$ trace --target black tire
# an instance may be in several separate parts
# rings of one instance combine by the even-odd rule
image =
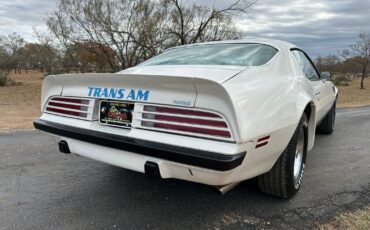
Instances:
[[[331,134],[334,130],[335,121],[336,111],[336,103],[335,101],[333,105],[331,108],[320,124],[317,128],[317,133],[322,134]]]
[[[306,159],[307,151],[308,129],[308,120],[306,114],[303,114],[298,126],[290,141],[288,145],[275,164],[272,169],[268,172],[258,177],[258,184],[261,191],[268,194],[282,198],[291,198],[296,194],[300,187],[303,176]],[[296,166],[296,172],[294,169],[298,140],[301,145],[303,140],[303,145],[298,146],[302,152],[302,159],[300,167]],[[303,137],[299,136],[303,135]]]

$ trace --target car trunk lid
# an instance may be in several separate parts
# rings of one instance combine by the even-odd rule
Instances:
[[[166,68],[156,66],[154,67],[132,68],[113,74],[94,73],[86,74],[72,74],[58,75],[57,80],[63,85],[62,96],[99,98],[102,99],[112,99],[130,101],[138,101],[152,103],[194,107],[197,95],[195,79],[200,79],[212,82],[218,85],[234,76],[243,70],[245,67],[222,67],[213,67],[207,66],[203,67],[185,66],[166,66]]]
[[[59,75],[57,76],[58,82],[62,83],[62,96],[77,97],[85,97],[101,99],[108,99],[130,101],[138,101],[143,102],[186,106],[193,107],[196,99],[196,89],[192,78],[182,77],[135,74],[105,74],[98,73],[94,74],[81,74]]]

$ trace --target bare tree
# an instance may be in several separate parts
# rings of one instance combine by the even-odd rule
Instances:
[[[106,68],[109,64],[106,57],[104,52],[101,48],[101,44],[96,44],[92,42],[86,42],[84,43],[76,43],[72,45],[74,47],[69,47],[69,49],[73,51],[73,55],[78,64],[78,68],[80,72],[90,72],[95,71],[102,72],[106,70]],[[111,58],[113,58],[113,51],[112,49],[110,53],[111,55],[110,59]],[[109,47],[107,47],[106,50],[109,50]],[[68,56],[65,57],[68,59]]]
[[[90,42],[99,45],[113,71],[133,66],[171,46],[198,42],[228,39],[234,39],[240,37],[240,33],[233,25],[232,15],[239,13],[247,13],[253,2],[245,0],[236,0],[229,5],[221,9],[194,4],[190,6],[182,3],[178,0],[113,0],[109,1],[95,0],[59,0],[57,10],[48,15],[47,24],[50,30],[65,48],[67,54],[73,59],[73,44]]]
[[[346,75],[346,76],[349,80],[354,79],[359,76],[359,75],[362,71],[362,67],[358,63],[351,60],[351,58],[344,60],[339,67],[339,71]]]
[[[59,51],[55,48],[53,43],[53,39],[49,34],[42,32],[38,31],[36,28],[32,28],[34,29],[34,33],[36,36],[38,40],[39,50],[39,54],[40,66],[42,67],[42,71],[44,68],[48,74],[54,72],[54,69],[52,69],[56,67],[57,60],[58,62],[60,58],[59,55]]]
[[[368,74],[368,67],[370,63],[370,39],[369,34],[365,33],[360,33],[359,36],[359,40],[355,43],[351,45],[349,49],[343,51],[343,56],[350,62],[351,62],[355,63],[361,67],[361,74],[362,72],[361,79],[360,88],[364,90],[364,80],[367,76]]]
[[[210,8],[194,4],[190,7],[185,6],[178,0],[169,0],[169,12],[171,16],[171,24],[174,25],[168,28],[169,33],[173,35],[176,42],[181,45],[205,41],[211,41],[229,39],[238,39],[241,35],[232,24],[232,15],[235,13],[242,13],[247,14],[255,1],[238,0],[230,3],[229,5],[223,8],[216,8],[215,4]]]
[[[9,58],[10,63],[15,72],[20,71],[21,58],[23,54],[22,55],[22,50],[21,48],[25,45],[25,41],[21,36],[16,33],[13,33],[3,38],[3,47],[5,51],[9,53],[10,57]]]
[[[16,33],[13,33],[4,38],[4,43],[3,43],[5,48],[9,49],[9,50],[11,54],[15,54],[17,50],[24,46],[25,42],[25,41],[21,36]]]
[[[0,86],[2,86],[6,85],[9,80],[9,76],[11,69],[10,56],[2,44],[4,39],[0,37]]]
[[[69,26],[68,23],[67,15],[63,14],[63,13],[56,10],[50,15],[49,16],[46,23],[49,29],[57,39],[63,47],[65,51],[64,55],[64,59],[68,56],[67,61],[68,59],[68,71],[70,67],[69,65],[74,65],[77,69],[77,62],[70,47],[71,47],[71,39],[73,31],[73,27]],[[59,7],[61,7],[60,4]]]
[[[0,36],[0,86],[5,86],[10,80],[10,73],[11,71],[14,67],[14,60],[12,57],[10,49],[9,51],[8,42],[8,38],[4,36]]]
[[[56,36],[66,49],[72,59],[76,59],[72,54],[77,52],[73,49],[75,43],[80,43],[91,42],[95,44],[100,44],[101,49],[105,55],[113,71],[117,71],[128,67],[137,64],[136,60],[145,55],[145,51],[150,50],[146,47],[149,43],[145,42],[146,46],[141,44],[148,40],[141,37],[147,37],[151,34],[141,32],[144,27],[153,27],[158,21],[154,22],[155,14],[158,14],[158,10],[154,9],[157,5],[152,1],[138,0],[132,1],[128,0],[114,1],[88,0],[77,1],[67,0],[60,0],[57,10],[50,15],[47,21],[48,27]],[[114,57],[112,60],[111,53],[112,48],[114,51]]]
[[[334,75],[335,73],[340,67],[342,63],[339,57],[335,55],[328,55],[324,57],[318,56],[315,61],[316,66],[320,72],[324,71],[328,71],[332,73]]]

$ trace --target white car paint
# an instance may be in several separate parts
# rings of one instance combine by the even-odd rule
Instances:
[[[272,59],[262,66],[203,66],[199,65],[183,66],[142,66],[130,68],[115,74],[76,74],[49,76],[44,80],[42,91],[42,120],[98,132],[133,138],[139,140],[149,140],[153,142],[229,155],[245,151],[246,155],[241,165],[228,171],[220,171],[179,163],[128,151],[119,150],[59,135],[55,138],[67,141],[71,152],[103,162],[139,172],[144,172],[144,164],[149,161],[158,163],[162,178],[175,178],[218,186],[248,179],[269,171],[286,147],[289,142],[306,107],[310,105],[311,111],[309,122],[309,138],[308,149],[313,148],[316,126],[327,113],[336,99],[337,90],[330,81],[322,79],[315,81],[308,80],[291,53],[290,49],[298,47],[283,41],[256,38],[236,41],[223,41],[214,43],[260,43],[275,47],[278,51]],[[87,86],[111,88],[142,89],[150,90],[150,96],[147,101],[127,100],[136,102],[135,108],[149,104],[189,108],[217,113],[226,121],[232,137],[226,141],[206,136],[200,136],[178,135],[182,132],[161,132],[140,127],[140,111],[134,112],[133,125],[131,129],[114,128],[100,125],[97,120],[98,101],[102,98],[88,97]],[[56,96],[87,98],[92,100],[93,119],[86,120],[52,114],[45,111],[49,99]],[[268,144],[257,149],[258,139],[270,135]],[[174,101],[185,102],[181,106]]]

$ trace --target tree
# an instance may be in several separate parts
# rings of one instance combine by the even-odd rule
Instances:
[[[39,61],[39,66],[42,73],[44,69],[47,73],[51,73],[55,71],[55,70],[59,65],[61,59],[59,50],[55,48],[53,43],[53,39],[49,34],[43,33],[34,28],[34,33],[38,39],[38,43],[35,44],[38,46],[39,53],[38,57]]]
[[[315,61],[316,66],[320,72],[324,71],[328,71],[332,73],[334,75],[335,73],[341,65],[342,64],[340,58],[335,55],[329,55],[325,57],[323,57],[319,56]]]
[[[7,36],[0,36],[0,85],[2,86],[7,84],[8,82],[12,82],[10,78],[10,72],[14,69],[15,71],[20,70],[20,65],[21,61],[20,60],[23,54],[22,53],[22,47],[24,46],[25,42],[23,38],[17,34],[15,33],[14,33]]]
[[[254,3],[254,1],[246,1],[240,0],[232,2],[224,8],[220,9],[216,8],[215,5],[211,8],[194,4],[190,7],[185,6],[178,0],[169,0],[169,11],[171,18],[171,22],[172,26],[168,28],[169,33],[171,34],[176,42],[181,45],[199,42],[220,40],[229,39],[236,39],[241,37],[240,33],[232,24],[232,13],[248,13],[250,8]]]
[[[353,80],[354,79],[362,72],[362,67],[356,62],[350,58],[346,59],[347,60],[342,61],[338,71],[343,72],[341,73],[345,74],[348,79],[351,79],[351,75]]]
[[[114,54],[113,56],[114,51],[105,46],[103,51],[100,44],[98,44],[91,42],[85,42],[83,43],[76,43],[68,47],[74,58],[77,63],[73,64],[78,68],[80,72],[89,72],[94,71],[103,72],[109,64],[107,58],[114,59]],[[66,54],[66,62],[68,59],[68,54]]]
[[[214,6],[210,8],[194,4],[190,6],[183,4],[177,0],[112,0],[108,1],[96,0],[59,0],[57,9],[47,17],[47,26],[63,46],[74,63],[78,63],[75,59],[73,48],[74,44],[92,43],[97,44],[113,71],[124,69],[135,65],[142,61],[155,55],[167,48],[176,45],[194,43],[202,41],[208,41],[239,38],[241,33],[232,25],[232,15],[239,13],[247,13],[253,2],[245,0],[235,0],[226,7],[219,9]]]
[[[67,53],[74,63],[78,63],[75,56],[74,44],[80,43],[91,42],[99,45],[111,67],[113,71],[117,71],[129,67],[138,63],[140,59],[145,59],[154,48],[148,46],[153,44],[151,41],[161,38],[157,35],[155,39],[147,38],[150,36],[155,36],[149,29],[157,31],[154,27],[158,27],[163,15],[158,9],[153,9],[158,6],[152,1],[138,0],[132,1],[128,0],[116,1],[86,0],[78,1],[64,0],[60,0],[56,11],[51,14],[47,20],[48,27],[63,45]],[[114,59],[111,58],[111,50],[114,50]],[[144,30],[148,31],[145,33],[141,32]]]
[[[370,63],[370,38],[368,34],[366,33],[360,33],[359,36],[359,40],[353,44],[347,49],[343,51],[343,56],[350,62],[355,63],[359,66],[361,67],[361,79],[360,88],[364,90],[364,79],[367,77],[368,73],[368,67]]]
[[[15,54],[17,50],[24,46],[25,42],[25,41],[21,36],[16,33],[13,33],[4,38],[4,48],[5,48],[9,50],[11,54]]]
[[[27,43],[22,49],[22,55],[21,59],[22,65],[21,64],[22,69],[26,70],[26,73],[30,69],[38,69],[42,72],[46,71],[47,73],[51,73],[57,68],[62,65],[60,63],[61,61],[60,52],[55,48],[49,44],[45,43]]]
[[[10,56],[8,52],[6,50],[1,44],[2,40],[0,36],[0,86],[2,86],[6,85],[9,80],[10,80],[9,75],[12,68],[11,67]]]
[[[41,62],[40,57],[41,59],[41,49],[39,45],[40,44],[32,43],[27,43],[23,48],[22,46],[23,51],[22,52],[23,56],[22,57],[22,67],[26,72],[27,73],[29,69],[34,69],[39,68]]]
[[[21,36],[16,33],[13,33],[3,38],[2,44],[3,48],[9,55],[9,62],[8,64],[16,72],[17,70],[20,71],[20,67],[22,55],[22,50],[21,48],[25,45],[25,41]]]

